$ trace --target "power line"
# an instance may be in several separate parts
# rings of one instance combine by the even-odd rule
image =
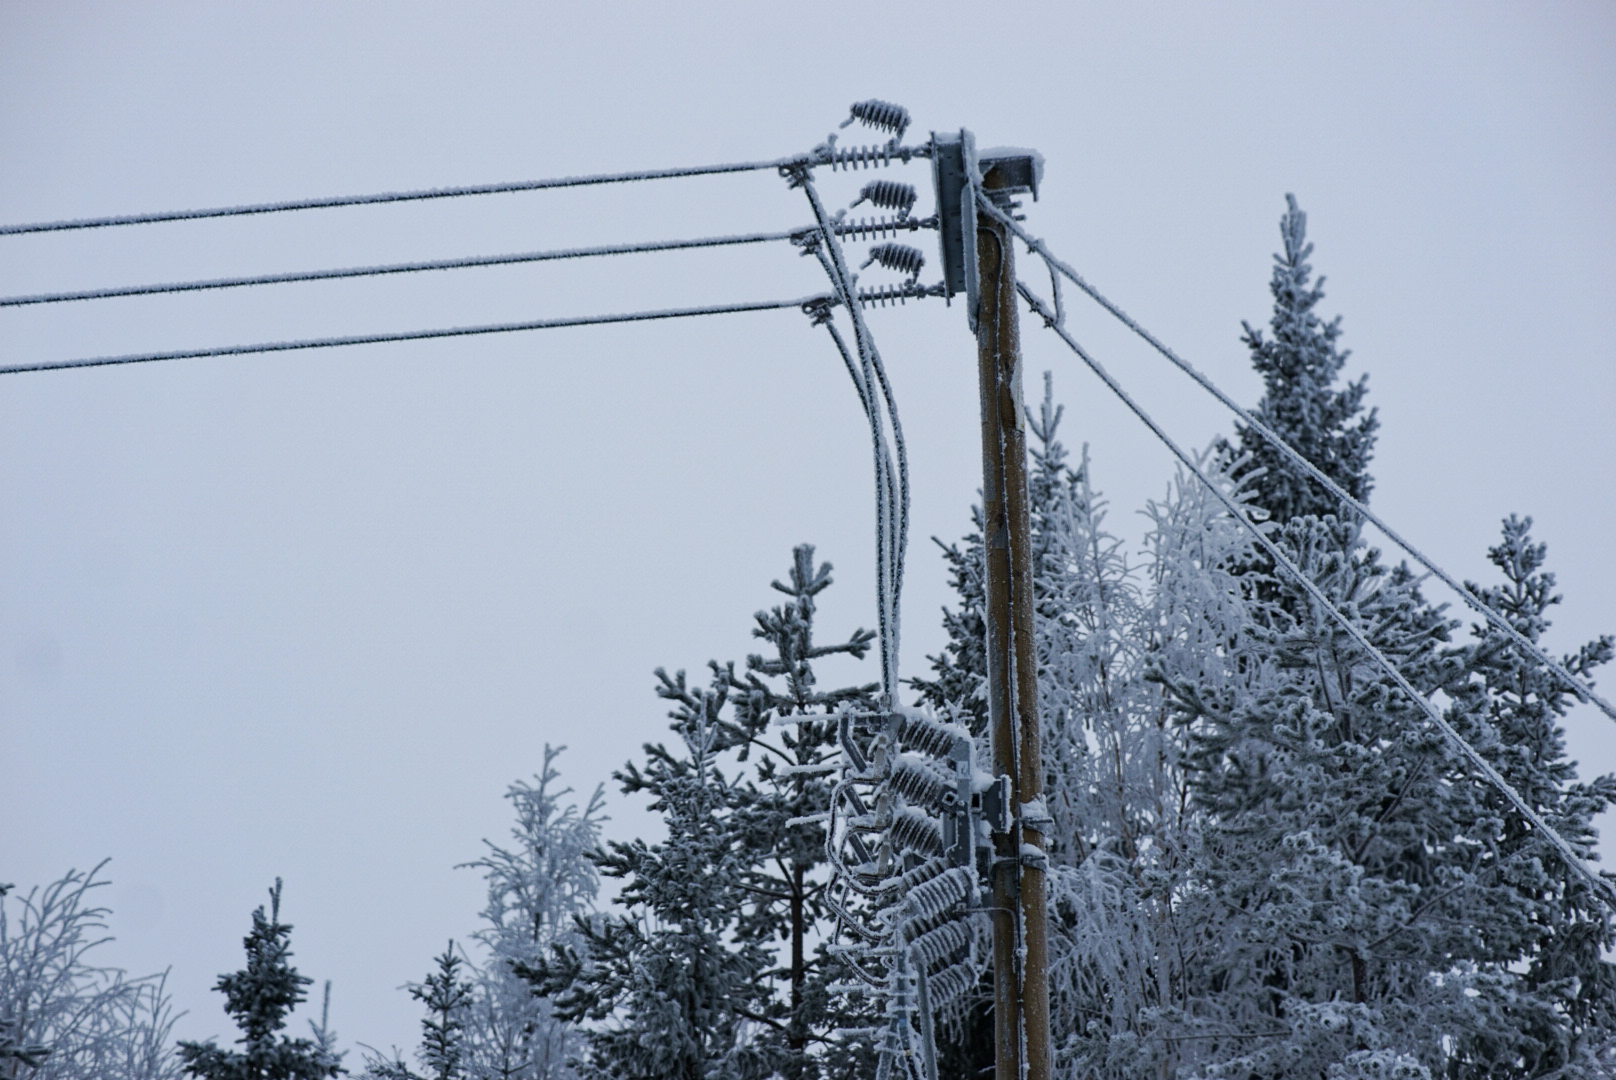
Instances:
[[[530,263],[621,254],[657,252],[753,244],[789,240],[800,244],[809,234],[819,232],[816,225],[793,230],[662,241],[656,241],[426,261],[179,282],[0,297],[0,307],[16,307],[67,302],[266,285]],[[935,218],[879,218],[831,224],[837,235],[880,236],[935,227]]]
[[[1616,720],[1615,707],[1519,631],[1502,616],[1394,530],[1386,522],[1309,461],[1277,433],[1249,413],[1201,373],[1084,280],[1072,267],[1055,257],[1041,240],[1035,238],[1003,212],[985,201],[980,204],[984,210],[1007,225],[1033,252],[1041,256],[1047,265],[1072,282],[1208,392],[1290,461],[1309,475],[1346,506],[1370,522],[1425,569],[1459,595],[1462,600],[1533,659],[1555,674],[1576,697],[1594,704],[1609,717]],[[1056,307],[1057,326],[1064,321],[1064,313]]]
[[[430,200],[652,180],[772,170],[795,166],[853,169],[881,166],[930,156],[930,146],[836,147],[826,144],[806,154],[776,159],[615,173],[572,176],[525,181],[283,201],[199,209],[75,219],[0,226],[0,235],[15,235],[179,221],[256,215],[301,210]]]
[[[190,350],[181,350],[0,366],[0,375],[53,370],[290,351],[441,338],[458,337],[627,322],[654,321],[697,316],[798,308],[813,316],[842,302],[838,295],[820,294],[788,300],[760,301],[515,322],[390,333],[293,340]],[[861,290],[857,297],[860,307],[882,306],[942,295],[942,285],[909,284]]]
[[[537,180],[283,201],[223,207],[89,218],[0,226],[0,235],[11,235],[265,214],[299,210],[431,200],[638,181],[776,169],[798,158],[771,160],[541,179]]]
[[[380,265],[121,287],[0,298],[0,307],[7,307],[276,284],[399,274],[416,272],[518,264],[620,254],[679,250],[760,243],[793,239],[798,232],[784,231],[691,239],[648,242]]]
[[[303,350],[441,338],[458,337],[624,322],[664,320],[705,315],[738,313],[789,308],[805,308],[836,300],[827,296],[813,296],[789,300],[765,301],[528,321],[391,333],[307,339],[199,349],[99,357],[21,365],[0,366],[0,375],[26,372],[143,363],[162,361]]]
[[[1022,282],[1017,282],[1018,292],[1057,335],[1213,495],[1279,566],[1285,570],[1424,714],[1474,768],[1491,785],[1554,847],[1569,868],[1587,881],[1595,893],[1612,911],[1616,911],[1616,888],[1600,877],[1584,862],[1579,854],[1447,720],[1426,697],[1418,692],[1405,676],[1284,552],[1240,508],[1116,381],[1066,330],[1053,311]]]

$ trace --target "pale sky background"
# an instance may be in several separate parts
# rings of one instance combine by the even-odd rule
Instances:
[[[102,956],[139,973],[171,966],[182,1036],[235,1038],[211,982],[238,966],[249,913],[280,874],[300,969],[335,982],[332,1019],[344,1042],[414,1046],[418,1009],[398,988],[475,927],[482,883],[455,866],[507,831],[505,784],[538,768],[546,741],[571,745],[560,764],[578,789],[591,788],[664,727],[650,671],[746,654],[750,619],[802,540],[839,567],[822,619],[827,635],[873,623],[868,455],[854,396],[824,335],[792,311],[688,321],[0,378],[0,880],[32,885],[108,857],[116,941]],[[1241,318],[1262,324],[1285,192],[1308,210],[1318,269],[1383,420],[1374,505],[1453,572],[1475,579],[1505,513],[1532,513],[1566,597],[1549,644],[1562,652],[1616,624],[1612,488],[1616,431],[1616,7],[1609,3],[1004,5],[955,4],[159,3],[0,3],[0,221],[11,222],[782,156],[815,145],[867,96],[905,103],[924,132],[971,127],[981,143],[1037,146],[1049,168],[1028,225],[1112,297],[1248,404],[1261,392],[1238,338]],[[0,294],[793,227],[809,220],[803,198],[767,174],[0,239]],[[824,289],[815,267],[782,246],[0,311],[0,363],[796,295]],[[872,314],[912,443],[916,500],[904,666],[913,674],[941,642],[936,610],[949,599],[929,535],[958,536],[979,481],[974,356],[962,309],[931,301]],[[1117,530],[1138,535],[1137,509],[1171,478],[1169,456],[1049,337],[1026,325],[1029,371],[1054,370],[1070,443],[1087,442]],[[1074,299],[1073,328],[1186,444],[1201,446],[1230,425],[1214,402]],[[1588,708],[1567,722],[1584,773],[1616,769],[1610,725]],[[645,817],[613,797],[614,833],[645,830]],[[868,174],[825,180],[827,198],[844,204]]]

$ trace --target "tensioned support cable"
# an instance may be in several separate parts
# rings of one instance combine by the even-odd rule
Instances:
[[[850,169],[889,164],[929,156],[929,147],[847,147],[821,146],[808,154],[776,159],[605,174],[583,175],[480,185],[435,188],[361,195],[314,198],[201,209],[110,216],[0,226],[0,236],[255,215],[303,210],[431,200],[653,180],[772,170],[796,165]]]
[[[1616,888],[1587,865],[1575,848],[1532,807],[1480,752],[1476,750],[1408,680],[1390,659],[1369,641],[1361,629],[1333,603],[1284,551],[1274,543],[1204,471],[1067,331],[1054,312],[1023,283],[1018,281],[1017,289],[1033,310],[1124,404],[1222,504],[1259,545],[1322,608],[1417,707],[1481,777],[1496,789],[1557,852],[1568,868],[1583,878],[1606,906],[1616,912]]]
[[[1067,264],[1055,257],[1043,242],[1029,235],[1021,226],[997,208],[983,202],[982,209],[1002,222],[1050,267],[1052,280],[1056,272],[1067,278],[1213,396],[1291,462],[1314,479],[1342,503],[1374,525],[1421,566],[1459,595],[1463,601],[1534,660],[1548,668],[1577,698],[1595,705],[1610,718],[1616,721],[1616,706],[1595,692],[1589,683],[1579,678],[1524,635],[1503,616],[1400,535],[1382,519],[1304,457],[1282,437],[1234,401],[1203,374],[1100,293]],[[1057,325],[1064,323],[1064,312],[1059,309],[1057,289]]]

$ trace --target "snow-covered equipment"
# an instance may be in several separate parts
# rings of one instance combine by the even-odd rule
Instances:
[[[871,248],[868,253],[868,257],[861,269],[877,263],[884,267],[906,274],[911,281],[917,281],[924,264],[924,255],[917,249],[907,245],[895,243],[884,243]]]
[[[918,198],[917,190],[913,185],[896,181],[881,179],[871,181],[864,186],[858,198],[850,205],[855,206],[868,202],[877,207],[896,210],[900,220],[907,218]]]
[[[975,744],[968,730],[917,709],[895,707],[876,713],[845,712],[839,720],[843,770],[832,794],[826,846],[841,895],[837,914],[853,942],[842,950],[859,981],[844,987],[881,1003],[882,1027],[859,1033],[876,1040],[881,1053],[878,1077],[906,1076],[936,1080],[932,1015],[965,995],[976,985],[984,966],[983,882],[993,855],[985,810],[996,811],[999,786],[975,764]]]
[[[850,108],[850,117],[840,125],[845,128],[857,120],[868,126],[891,133],[894,142],[901,139],[910,122],[909,111],[902,106],[876,99],[854,103]]]

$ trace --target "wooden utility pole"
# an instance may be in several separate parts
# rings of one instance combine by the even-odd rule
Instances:
[[[1026,440],[1013,251],[1009,230],[985,214],[975,217],[976,313],[981,399],[988,691],[994,773],[1012,778],[1011,830],[996,835],[992,882],[996,1080],[1050,1080],[1051,1064],[1047,961],[1047,916],[1042,812],[1029,816],[1028,807],[1042,807],[1043,771],[1037,688]],[[1032,165],[1029,156],[981,163],[985,193],[1003,192],[1008,210],[1008,189],[1021,188]]]

